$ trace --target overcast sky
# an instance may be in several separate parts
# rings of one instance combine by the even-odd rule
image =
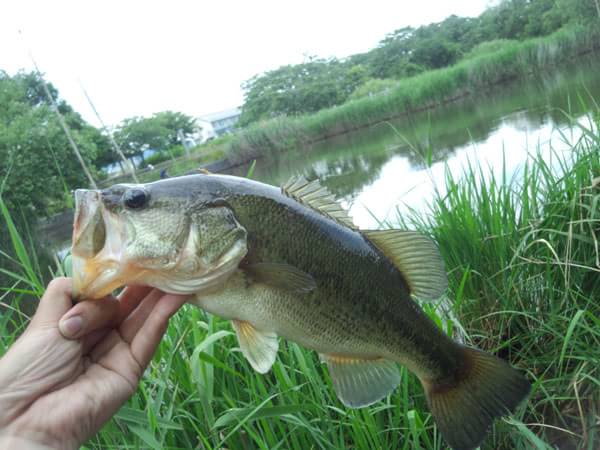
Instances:
[[[41,70],[58,89],[61,95],[93,125],[100,126],[81,90],[81,83],[86,88],[105,122],[115,125],[124,118],[138,115],[147,116],[163,110],[174,110],[197,116],[241,105],[244,99],[240,84],[256,74],[284,65],[302,62],[306,55],[340,58],[371,49],[389,32],[408,25],[416,26],[439,21],[450,15],[477,16],[490,4],[490,0],[343,1],[333,0],[275,1],[115,1],[54,1],[3,0],[0,5],[0,68],[12,75],[19,69],[31,70],[33,66],[28,55],[31,50]]]

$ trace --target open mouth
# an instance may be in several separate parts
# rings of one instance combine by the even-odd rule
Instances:
[[[119,263],[122,249],[122,231],[116,220],[111,220],[111,213],[103,207],[101,192],[93,190],[76,190],[75,195],[76,207],[72,243],[73,279],[73,295],[75,299],[95,299],[104,297],[124,284],[124,273]]]
[[[155,232],[152,227],[161,211],[152,211],[150,225],[146,224],[145,229],[135,221],[142,221],[140,213],[131,213],[121,205],[123,194],[112,189],[107,192],[92,190],[77,190],[75,194],[76,207],[72,240],[73,296],[76,300],[99,299],[126,285],[140,284],[155,287],[169,293],[189,294],[207,290],[219,285],[234,271],[247,252],[245,236],[237,242],[226,232],[223,236],[232,246],[223,249],[224,254],[215,254],[213,258],[198,257],[198,227],[186,222],[180,217],[170,220],[177,231],[168,230],[162,234],[160,229]],[[143,232],[139,232],[137,224]]]

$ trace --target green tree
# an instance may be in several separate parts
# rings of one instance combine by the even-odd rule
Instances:
[[[379,43],[378,47],[367,54],[367,62],[369,69],[369,75],[374,78],[399,78],[404,75],[403,68],[408,63],[412,49],[412,42],[415,30],[413,27],[404,27],[389,34]]]
[[[195,119],[192,117],[180,112],[165,111],[154,114],[153,118],[159,123],[161,127],[168,131],[166,136],[169,146],[174,146],[181,143],[178,136],[178,132],[180,131],[185,135],[193,132],[196,127]]]
[[[19,73],[12,77],[0,71],[0,180],[2,184],[2,197],[12,211],[22,210],[25,216],[46,214],[64,206],[66,196],[70,196],[70,190],[82,186],[87,186],[88,182],[44,93],[41,78],[35,73]],[[49,89],[71,131],[85,162],[90,166],[98,151],[97,144],[102,139],[99,131],[89,125],[65,102],[58,97],[58,91],[50,84]]]
[[[314,58],[310,58],[308,62],[297,65],[288,65],[255,77],[245,82],[242,86],[245,91],[245,100],[240,121],[242,126],[255,121],[281,115],[291,115],[312,112],[341,103],[346,100],[356,87],[364,82],[367,77],[367,70],[361,64],[350,62],[342,62],[336,59],[327,60]]]
[[[437,40],[429,37],[428,39],[420,40],[415,47],[411,55],[410,62],[416,65],[434,69],[447,66],[453,64],[458,58],[459,53],[457,45],[443,40]]]
[[[491,41],[501,42],[545,35],[553,32],[570,22],[586,22],[600,20],[600,0],[504,0],[475,18],[466,18],[453,15],[438,23],[434,23],[416,28],[404,27],[390,33],[373,49],[367,52],[351,56],[344,60],[311,58],[303,64],[284,66],[254,77],[244,83],[245,101],[242,110],[241,125],[281,115],[290,115],[313,112],[342,103],[348,99],[371,94],[379,87],[384,85],[374,80],[396,80],[412,76],[426,70],[444,67],[455,63],[475,48],[480,51],[493,49],[480,44]],[[363,86],[357,94],[351,97],[353,93],[359,86]]]
[[[179,144],[178,131],[180,130],[185,134],[193,132],[195,127],[195,120],[191,117],[179,112],[165,111],[157,113],[150,117],[136,117],[125,119],[117,128],[114,134],[115,139],[119,144],[125,154],[129,156],[133,156],[138,155],[143,157],[143,152],[150,148],[162,151]]]
[[[561,13],[572,20],[579,22],[593,22],[600,21],[600,0],[557,0]]]

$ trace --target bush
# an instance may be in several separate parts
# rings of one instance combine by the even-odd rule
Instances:
[[[352,100],[364,97],[369,97],[380,94],[385,94],[398,85],[398,81],[393,79],[370,79],[361,85],[350,95],[349,100]]]
[[[149,165],[156,165],[167,160],[179,157],[183,155],[185,151],[183,146],[179,145],[168,148],[165,150],[158,151],[150,156],[146,157],[142,167],[146,167]]]

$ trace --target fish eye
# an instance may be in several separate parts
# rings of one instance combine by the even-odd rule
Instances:
[[[143,207],[147,202],[149,198],[148,194],[145,190],[139,189],[130,189],[124,193],[123,198],[123,204],[129,209],[139,209]]]

